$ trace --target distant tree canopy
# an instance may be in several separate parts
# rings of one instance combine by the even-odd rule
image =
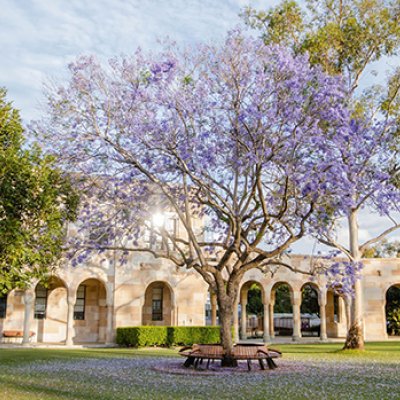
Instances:
[[[302,290],[302,294],[301,313],[304,314],[315,314],[319,315],[319,309],[318,294],[317,290],[310,285],[311,284],[307,284],[305,285],[304,285]]]
[[[292,313],[292,307],[291,302],[290,289],[288,285],[284,284],[278,286],[275,290],[275,299],[274,312],[277,313]]]
[[[24,137],[24,132],[19,114],[6,99],[6,89],[0,89],[0,293],[6,293],[16,287],[23,287],[33,278],[43,278],[55,264],[61,255],[62,242],[65,234],[65,221],[74,219],[78,198],[69,181],[60,171],[55,168],[53,158],[48,156],[43,156],[37,147],[27,148]]]
[[[249,6],[244,11],[242,16],[247,24],[260,31],[264,40],[267,44],[275,43],[292,48],[298,54],[308,53],[312,64],[321,65],[326,72],[332,74],[340,74],[345,77],[351,91],[357,87],[360,78],[367,65],[385,55],[390,56],[397,53],[400,41],[400,0],[305,0],[306,7],[302,8],[298,2],[291,0],[284,0],[275,7],[267,10],[257,10]]]
[[[260,287],[256,284],[253,284],[250,288],[248,292],[248,296],[247,311],[248,314],[254,314],[259,316],[263,315],[264,311],[264,309],[262,299],[262,295]]]
[[[364,258],[391,258],[400,257],[400,241],[389,241],[385,239],[381,241],[381,242],[374,246],[372,246],[365,250],[364,255],[363,253]]]

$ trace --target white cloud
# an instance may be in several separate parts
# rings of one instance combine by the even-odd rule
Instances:
[[[47,76],[62,78],[65,73],[65,65],[80,54],[92,53],[103,59],[122,53],[130,54],[139,46],[147,50],[158,48],[157,40],[168,36],[179,43],[185,44],[203,41],[219,41],[227,30],[239,23],[238,13],[248,3],[258,8],[276,4],[279,0],[261,1],[228,0],[224,1],[200,0],[98,0],[94,1],[70,0],[0,0],[0,44],[2,51],[2,61],[0,65],[0,85],[9,89],[9,98],[14,99],[16,107],[20,108],[25,121],[38,116],[36,104],[41,97],[42,79]]]

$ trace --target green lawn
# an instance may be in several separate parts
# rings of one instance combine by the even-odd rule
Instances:
[[[278,361],[279,367],[276,371],[234,373],[211,376],[205,376],[200,372],[195,375],[174,375],[155,371],[153,368],[164,363],[180,363],[182,358],[176,358],[176,350],[168,349],[97,349],[67,350],[15,348],[11,349],[0,349],[0,399],[15,400],[85,399],[89,400],[150,399],[278,399],[400,399],[400,342],[368,343],[366,352],[342,352],[340,344],[300,345],[283,345],[277,346],[285,356]]]

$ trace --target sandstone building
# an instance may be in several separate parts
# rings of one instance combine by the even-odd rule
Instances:
[[[127,264],[122,267],[113,257],[98,259],[95,263],[77,267],[67,266],[59,270],[47,288],[36,282],[26,291],[14,290],[0,300],[0,331],[33,331],[32,342],[77,344],[82,343],[114,343],[116,327],[143,325],[165,325],[196,326],[206,324],[206,310],[210,313],[209,323],[217,324],[217,312],[216,299],[209,295],[207,286],[195,271],[178,270],[166,260],[156,259],[146,253],[132,253]],[[304,335],[300,311],[303,285],[311,285],[318,295],[320,325],[319,334],[321,339],[344,337],[350,310],[347,299],[336,294],[327,287],[323,276],[311,283],[307,276],[294,273],[282,267],[271,277],[257,270],[249,271],[242,280],[238,309],[243,310],[235,317],[236,335],[243,338],[249,334],[249,323],[246,315],[247,291],[255,283],[261,289],[264,311],[260,326],[265,341],[271,341],[278,331],[274,325],[274,313],[275,291],[279,285],[285,284],[289,286],[292,310],[290,325],[293,338],[298,339]],[[364,328],[366,340],[383,340],[388,338],[385,308],[387,290],[395,285],[400,286],[400,259],[367,259],[362,277],[364,318]],[[303,256],[290,256],[292,265],[304,268],[310,259]]]

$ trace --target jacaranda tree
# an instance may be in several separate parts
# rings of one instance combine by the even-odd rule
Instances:
[[[342,217],[348,219],[349,244],[345,245],[335,238],[335,226],[319,235],[320,241],[339,250],[349,260],[341,266],[342,270],[355,270],[350,274],[346,273],[344,282],[347,289],[353,279],[351,323],[344,348],[364,348],[361,281],[361,259],[366,248],[400,227],[400,222],[392,217],[398,210],[399,174],[398,151],[399,103],[400,83],[398,70],[393,73],[386,88],[370,85],[364,92],[359,89],[360,82],[373,62],[398,54],[400,46],[400,0],[307,0],[301,3],[293,0],[283,0],[280,4],[266,11],[246,7],[242,15],[248,25],[259,30],[265,43],[283,43],[297,54],[309,53],[311,65],[318,65],[330,75],[341,76],[347,88],[349,106],[353,117],[347,149],[340,155],[340,162],[346,164],[346,178],[340,201],[335,207],[342,209]],[[364,208],[390,219],[390,226],[385,225],[375,237],[371,237],[364,243],[360,241],[358,227],[359,211]],[[364,85],[368,85],[370,81],[364,80]]]
[[[63,166],[83,178],[87,196],[80,215],[79,233],[71,239],[69,254],[82,263],[94,253],[110,249],[120,251],[121,261],[129,251],[145,251],[170,260],[178,268],[195,269],[216,294],[220,314],[222,342],[227,355],[224,365],[232,363],[232,320],[240,282],[245,273],[255,267],[267,271],[271,265],[292,268],[281,256],[294,242],[330,223],[337,192],[335,184],[343,174],[342,165],[336,161],[348,134],[348,113],[343,104],[346,96],[339,78],[329,76],[316,67],[310,67],[307,56],[295,57],[280,46],[265,46],[262,40],[247,38],[234,30],[220,47],[202,46],[187,52],[170,49],[151,57],[139,51],[130,58],[113,59],[104,67],[90,57],[84,57],[69,66],[71,77],[68,84],[54,89],[48,95],[48,118],[34,126],[50,150],[58,157]],[[177,218],[179,232],[162,222],[161,213]],[[147,235],[153,238],[147,246],[143,237]]]
[[[321,242],[337,249],[348,258],[349,262],[344,263],[347,269],[353,269],[352,273],[348,274],[348,287],[353,287],[352,300],[351,326],[346,339],[345,348],[354,349],[364,349],[363,327],[361,275],[362,265],[361,259],[370,246],[380,241],[392,232],[400,228],[400,222],[396,216],[400,210],[400,188],[397,182],[400,170],[399,157],[399,143],[396,134],[398,127],[396,120],[386,113],[382,113],[380,100],[377,109],[363,110],[361,117],[352,119],[346,144],[343,148],[340,158],[340,162],[345,165],[345,178],[343,182],[349,182],[342,191],[343,195],[337,205],[342,215],[347,217],[349,236],[349,246],[344,245],[339,242],[335,228],[320,233],[319,238]],[[391,223],[387,228],[378,229],[378,234],[362,242],[359,237],[359,215],[363,208],[376,213]],[[381,112],[380,118],[375,117]],[[336,272],[334,267],[331,272]]]

